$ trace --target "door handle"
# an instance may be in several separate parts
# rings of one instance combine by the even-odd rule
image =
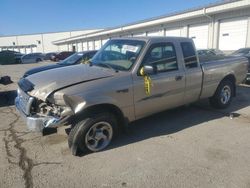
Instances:
[[[177,81],[178,81],[182,80],[183,76],[179,75],[180,76],[176,76],[175,79]]]

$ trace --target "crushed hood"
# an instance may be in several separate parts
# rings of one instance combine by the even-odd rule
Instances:
[[[105,78],[110,77],[114,75],[114,72],[106,68],[96,67],[98,66],[92,66],[80,64],[81,65],[69,66],[45,71],[34,74],[24,78],[34,86],[30,92],[29,90],[29,94],[42,100],[45,101],[48,96],[55,91],[57,91],[61,89],[85,82],[92,81]]]

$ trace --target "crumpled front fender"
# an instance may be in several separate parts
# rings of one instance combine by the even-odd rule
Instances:
[[[93,106],[103,104],[109,104],[117,106],[117,102],[112,98],[107,96],[93,96],[89,98],[87,96],[84,98],[80,96],[74,96],[64,95],[63,98],[65,102],[66,105],[70,107],[75,114],[82,112],[82,111],[91,106]]]

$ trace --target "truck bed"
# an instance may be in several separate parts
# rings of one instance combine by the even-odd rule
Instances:
[[[239,84],[243,82],[246,77],[247,73],[248,60],[246,58],[242,57],[226,57],[226,58],[218,60],[213,60],[205,62],[201,62],[201,66],[203,71],[203,85],[201,94],[200,99],[211,97],[215,92],[220,82],[225,76],[229,75],[233,75],[235,78],[236,84]]]

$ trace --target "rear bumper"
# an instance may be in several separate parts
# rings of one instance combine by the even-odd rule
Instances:
[[[33,116],[29,116],[25,114],[22,110],[21,106],[20,105],[20,100],[18,96],[15,100],[15,103],[16,109],[20,114],[22,118],[23,118],[26,123],[27,127],[30,131],[38,132],[42,132],[44,128],[58,127],[59,125],[59,119],[53,117],[47,116],[48,117]]]

